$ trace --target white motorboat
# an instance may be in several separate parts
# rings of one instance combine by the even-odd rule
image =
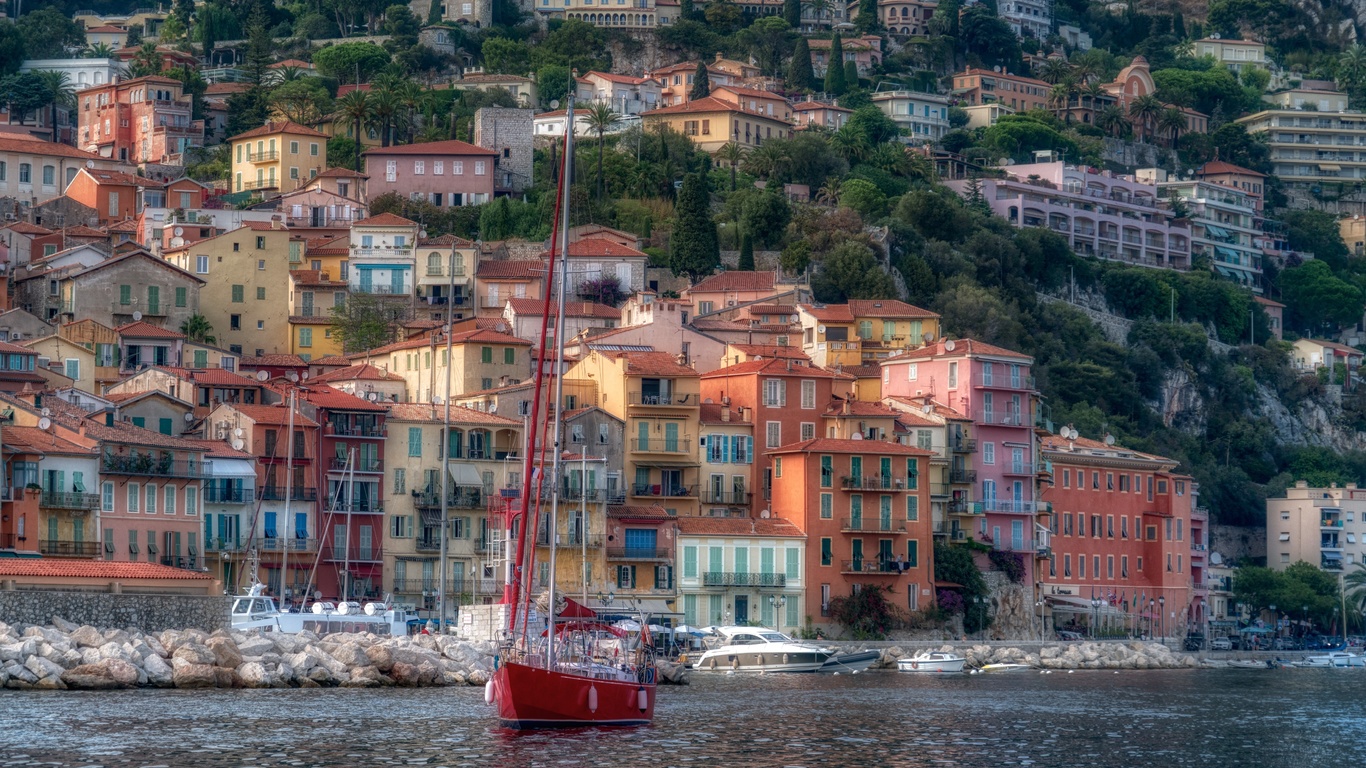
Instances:
[[[1366,667],[1366,657],[1342,651],[1334,651],[1326,654],[1306,657],[1298,666],[1343,668],[1354,667]]]
[[[903,672],[924,673],[960,673],[964,670],[965,659],[952,653],[924,651],[912,657],[898,659],[898,670]]]
[[[1011,672],[1022,671],[1032,669],[1030,665],[1026,664],[1012,663],[985,664],[980,670],[982,672]]]
[[[839,653],[835,650],[797,641],[780,632],[758,627],[725,626],[711,628],[713,635],[708,648],[693,665],[693,669],[705,671],[820,672],[862,672],[879,658],[879,652]]]
[[[366,603],[345,602],[338,604],[320,602],[313,604],[311,612],[303,613],[281,612],[272,598],[264,595],[264,585],[256,584],[246,594],[235,599],[231,611],[231,625],[233,630],[242,631],[256,629],[293,634],[308,630],[321,635],[338,632],[369,632],[381,635],[402,636],[407,634],[409,621],[418,617],[403,610],[393,608],[383,603]]]

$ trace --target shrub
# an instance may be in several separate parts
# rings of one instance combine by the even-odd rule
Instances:
[[[1021,583],[1025,572],[1022,554],[993,549],[988,555],[990,563],[994,569],[1003,573],[1009,578],[1012,583]]]

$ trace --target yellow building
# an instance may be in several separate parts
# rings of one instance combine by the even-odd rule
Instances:
[[[698,515],[700,482],[700,379],[695,370],[679,364],[674,356],[663,352],[620,352],[593,350],[565,373],[566,380],[589,380],[596,383],[600,393],[598,407],[626,422],[626,448],[624,460],[627,500],[630,505],[658,505],[671,514]]]
[[[254,191],[280,193],[292,191],[299,188],[327,168],[326,150],[327,134],[290,121],[271,122],[231,138],[232,170],[232,192]]]
[[[249,355],[280,354],[289,352],[289,266],[286,256],[290,242],[290,231],[277,222],[244,222],[241,228],[163,252],[163,258],[206,281],[200,292],[200,310],[210,323],[218,345],[227,347],[232,353]]]
[[[847,305],[798,305],[797,312],[802,331],[802,349],[817,366],[828,368],[838,366],[849,368],[865,365],[874,365],[900,351],[918,348],[926,343],[926,335],[932,340],[940,335],[939,315],[897,300],[852,300]]]
[[[596,594],[608,575],[605,548],[608,494],[606,488],[607,464],[606,457],[580,453],[564,453],[561,460],[556,534],[551,542],[549,513],[550,487],[548,482],[542,482],[540,523],[536,533],[536,567],[532,584],[537,589],[547,589],[550,581],[550,549],[552,542],[556,549],[555,579],[557,590],[581,598],[586,585],[590,594]],[[551,466],[544,466],[542,474],[549,477]]]
[[[468,393],[516,383],[529,376],[531,370],[530,353],[531,342],[497,331],[477,329],[456,332],[452,338],[451,395],[455,397]],[[430,403],[445,393],[446,359],[445,339],[441,333],[435,333],[430,337],[400,342],[350,356],[354,362],[366,362],[382,367],[404,378],[409,402]]]
[[[289,304],[289,352],[307,360],[311,360],[344,353],[341,341],[333,333],[332,309],[346,302],[348,283],[331,279],[331,274],[315,269],[294,269],[289,272],[290,287]]]
[[[790,138],[794,129],[793,124],[778,117],[760,113],[716,97],[709,97],[642,113],[643,126],[648,129],[657,125],[665,125],[689,137],[698,148],[713,154],[726,144],[732,141],[747,149],[759,146],[766,140]]]
[[[519,486],[523,464],[513,459],[521,445],[521,421],[461,407],[451,407],[452,435],[448,474],[442,479],[442,435],[445,408],[434,404],[388,404],[385,456],[387,497],[383,506],[387,518],[384,552],[385,591],[424,610],[438,609],[435,599],[439,583],[441,536],[441,494],[443,485],[447,494],[447,518],[450,527],[447,542],[447,589],[452,605],[483,601],[501,592],[501,580],[480,576],[495,554],[490,530],[500,523],[488,519],[488,498],[503,488]]]

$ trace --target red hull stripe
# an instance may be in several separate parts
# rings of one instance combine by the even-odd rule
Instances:
[[[503,663],[493,677],[495,701],[500,721],[507,727],[528,728],[644,725],[652,721],[656,689],[654,685],[618,681],[598,680],[511,663]],[[589,688],[596,690],[597,706],[595,712],[589,709]],[[639,694],[642,689],[646,692],[647,705],[643,711],[639,706]]]

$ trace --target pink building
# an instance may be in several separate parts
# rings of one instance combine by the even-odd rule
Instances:
[[[835,130],[842,128],[852,114],[853,111],[836,105],[813,101],[805,101],[794,105],[792,109],[793,121],[800,126],[812,125],[819,126]]]
[[[181,156],[188,148],[203,146],[203,120],[192,120],[192,98],[183,94],[183,85],[180,81],[160,76],[147,76],[93,87],[76,93],[78,116],[77,146],[104,157],[132,163],[181,164]]]
[[[861,76],[882,62],[882,39],[876,35],[865,35],[861,37],[842,39],[843,62],[854,61]],[[808,39],[813,68],[816,75],[823,77],[828,67],[833,41],[829,39]]]
[[[420,197],[439,207],[477,205],[492,201],[494,189],[494,172],[497,161],[497,152],[458,140],[441,141],[370,149],[365,152],[369,199],[391,192],[406,198]]]
[[[1038,477],[1044,468],[1038,465],[1034,430],[1035,392],[1031,357],[971,339],[939,341],[881,362],[883,372],[882,397],[928,397],[971,418],[976,445],[956,480],[967,481],[976,499],[954,507],[950,523],[953,538],[969,537],[1014,552],[1016,542],[1025,556],[1025,583],[1034,583],[1036,571],[1034,551],[1030,544],[1047,506],[1039,501]]]
[[[1058,162],[1011,165],[1005,178],[981,179],[980,192],[995,214],[1018,227],[1048,227],[1066,238],[1076,253],[1143,266],[1184,270],[1190,269],[1190,223],[1173,219],[1171,212],[1157,207],[1157,187],[1129,177]],[[970,194],[972,181],[962,180],[945,182],[962,196]]]

